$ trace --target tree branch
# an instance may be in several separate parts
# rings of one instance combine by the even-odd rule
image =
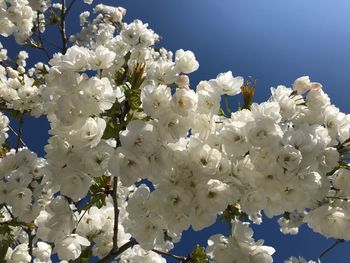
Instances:
[[[33,237],[32,232],[30,228],[25,229],[24,230],[28,235],[28,252],[32,259],[33,257]]]
[[[105,257],[98,261],[98,263],[106,263],[115,258],[121,254],[128,249],[133,247],[133,246],[138,244],[138,242],[134,239],[132,237],[132,239],[123,245],[114,253],[113,254],[113,250]]]
[[[18,139],[18,134],[10,125],[9,128],[10,129],[13,134],[14,132],[14,134]],[[22,138],[20,138],[20,141],[22,145],[23,146],[27,147],[26,143],[24,142]]]
[[[20,114],[19,121],[19,125],[17,135],[16,149],[16,153],[18,152],[21,141],[22,132],[23,128],[23,114]]]
[[[174,255],[168,252],[166,252],[160,251],[156,249],[152,249],[152,251],[160,255],[170,257],[175,259],[179,261],[180,262],[185,262],[186,260],[186,258],[182,256],[180,256]]]
[[[65,4],[65,0],[61,0],[62,9],[61,12],[60,29],[61,36],[62,42],[62,54],[65,54],[67,50],[67,39],[65,27],[65,13],[66,9]]]
[[[114,207],[114,222],[113,245],[112,252],[114,253],[118,252],[118,231],[119,217],[118,198],[118,192],[117,194],[118,186],[118,178],[119,177],[115,176],[113,181],[113,185],[112,196]]]
[[[5,203],[4,206],[7,211],[13,220],[15,218],[11,211]]]
[[[37,23],[38,29],[37,27],[38,31],[38,38],[41,46],[40,47],[41,50],[43,50],[47,58],[50,60],[50,56],[45,46],[42,38],[41,35],[39,23],[40,23],[40,17],[39,19],[40,14],[38,11],[37,16]]]
[[[72,1],[67,8],[64,14],[64,18],[66,16],[76,1],[77,0],[72,0]]]
[[[318,258],[318,262],[321,263],[321,257],[322,257],[330,251],[336,246],[339,244],[344,242],[346,240],[341,239],[337,239],[332,245],[328,247],[323,251],[321,253]]]

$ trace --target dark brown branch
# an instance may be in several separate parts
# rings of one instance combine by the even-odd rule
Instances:
[[[65,0],[61,0],[62,10],[61,9],[60,26],[60,30],[62,42],[62,50],[61,48],[62,54],[65,54],[67,50],[67,40],[65,24],[65,14],[66,10],[65,4]]]
[[[119,217],[118,198],[118,192],[117,194],[118,186],[118,178],[119,177],[115,176],[113,181],[113,185],[112,196],[114,207],[114,220],[113,239],[113,245],[112,252],[114,253],[118,252],[118,231]]]
[[[321,262],[320,258],[321,260],[321,256],[322,257],[330,251],[336,246],[339,244],[344,242],[346,240],[341,239],[337,239],[332,245],[328,247],[323,251],[321,253],[318,258],[318,262]]]
[[[77,228],[84,216],[88,211],[90,209],[86,209],[82,214],[79,219],[77,223],[75,228],[74,229],[72,233],[75,233]]]
[[[72,0],[70,4],[68,6],[64,14],[64,16],[67,16],[68,13],[73,6],[76,1],[77,0]]]
[[[170,257],[175,259],[179,261],[180,262],[185,262],[186,260],[186,258],[182,256],[180,256],[174,255],[168,252],[166,252],[160,251],[156,249],[152,249],[152,251],[160,255]]]
[[[16,153],[18,152],[21,141],[22,132],[23,128],[23,114],[20,114],[19,121],[19,125],[17,135],[16,149]]]
[[[132,239],[126,243],[119,248],[114,254],[113,251],[113,250],[105,257],[98,261],[98,263],[106,263],[110,262],[110,261],[118,256],[124,252],[128,249],[133,247],[133,246],[138,244],[138,242],[134,239]]]
[[[33,238],[34,238],[32,234],[32,232],[30,228],[26,228],[28,229],[25,229],[25,231],[28,235],[28,251],[29,255],[33,258]]]
[[[13,220],[15,218],[11,211],[5,203],[4,206],[7,211],[10,215]]]

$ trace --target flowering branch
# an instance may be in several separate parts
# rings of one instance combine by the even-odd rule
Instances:
[[[44,52],[47,58],[49,59],[51,58],[45,46],[42,38],[39,24],[40,22],[40,14],[38,11],[37,16],[37,23],[38,29],[37,27],[38,33],[38,37],[40,44],[40,50],[41,48]]]

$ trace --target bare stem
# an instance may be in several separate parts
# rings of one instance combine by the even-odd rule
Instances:
[[[152,251],[163,256],[165,256],[173,258],[180,261],[181,262],[185,262],[186,260],[186,258],[182,256],[180,256],[174,255],[168,252],[165,252],[154,249],[152,249]]]
[[[68,6],[64,14],[64,16],[67,16],[68,13],[73,6],[76,1],[77,0],[72,0],[70,4]]]
[[[224,95],[224,99],[226,110],[228,116],[230,116],[231,112],[232,113],[229,102],[228,97],[228,95]]]
[[[38,37],[40,44],[40,49],[43,50],[47,58],[50,59],[50,56],[45,46],[42,38],[41,35],[39,23],[40,23],[40,14],[38,11],[37,16],[37,23],[38,29],[37,27],[38,31]]]
[[[19,118],[19,125],[17,135],[16,149],[16,153],[18,152],[21,141],[22,132],[23,128],[23,114],[21,114]]]
[[[29,255],[33,258],[33,238],[34,238],[32,234],[32,230],[30,228],[26,228],[28,229],[25,229],[25,231],[28,235],[28,251]]]
[[[18,134],[10,125],[9,128],[10,129],[13,134],[14,132],[14,134],[18,139]],[[20,138],[20,141],[23,146],[27,147],[26,143],[24,142],[22,138]]]
[[[113,251],[113,250],[105,257],[98,261],[98,263],[105,263],[110,262],[110,261],[118,256],[128,249],[139,243],[134,239],[132,239],[126,243],[119,248],[114,254]]]
[[[90,209],[86,209],[82,214],[79,219],[75,228],[73,231],[74,234],[76,230],[81,221],[84,216],[88,211]]]
[[[339,244],[344,242],[346,240],[341,239],[337,239],[333,244],[328,247],[323,251],[321,253],[318,258],[318,262],[321,263],[321,257],[322,257],[330,251],[336,246]]]
[[[10,215],[13,220],[15,218],[11,211],[5,203],[4,206],[7,211]]]
[[[67,39],[65,27],[65,12],[66,14],[65,0],[61,0],[61,2],[62,8],[61,13],[60,30],[62,42],[62,54],[65,54],[67,50]]]
[[[119,216],[118,199],[118,195],[117,191],[118,187],[118,178],[119,177],[115,176],[113,182],[113,187],[112,196],[114,207],[114,222],[113,245],[112,252],[114,253],[118,252],[118,232]]]

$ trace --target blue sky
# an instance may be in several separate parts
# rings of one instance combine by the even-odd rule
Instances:
[[[178,0],[174,1],[164,0],[113,0],[99,1],[95,0],[95,4],[100,2],[121,6],[127,9],[126,22],[137,18],[149,24],[162,38],[160,45],[174,51],[180,48],[193,50],[200,64],[199,70],[191,75],[191,83],[193,87],[201,80],[215,78],[218,73],[231,70],[234,75],[249,76],[257,80],[256,101],[263,101],[269,97],[270,87],[280,84],[290,86],[297,77],[308,74],[312,81],[321,82],[334,103],[344,112],[350,113],[350,104],[348,95],[350,74],[350,0],[295,0],[291,1],[271,0]],[[265,220],[262,225],[254,227],[256,237],[265,239],[265,244],[274,246],[277,251],[274,256],[275,262],[280,262],[292,255],[302,255],[314,261],[323,249],[333,243],[333,240],[323,238],[304,226],[298,236],[285,236],[279,233],[278,225],[275,220]],[[47,140],[47,122],[37,119],[33,124],[27,117],[24,127],[24,139],[32,149],[43,153],[42,149]],[[227,225],[218,224],[197,234],[190,230],[183,235],[183,243],[176,247],[175,254],[186,255],[198,242],[204,245],[207,237],[217,231],[227,232]],[[343,263],[350,261],[350,245],[345,243],[338,246],[325,256],[322,262]],[[78,24],[78,13],[90,7],[82,4],[73,9],[68,19],[68,25]],[[70,25],[69,32],[76,32],[78,28]],[[9,49],[11,54],[15,51],[14,47]],[[44,57],[36,52],[36,58]],[[5,45],[10,42],[0,39]]]

